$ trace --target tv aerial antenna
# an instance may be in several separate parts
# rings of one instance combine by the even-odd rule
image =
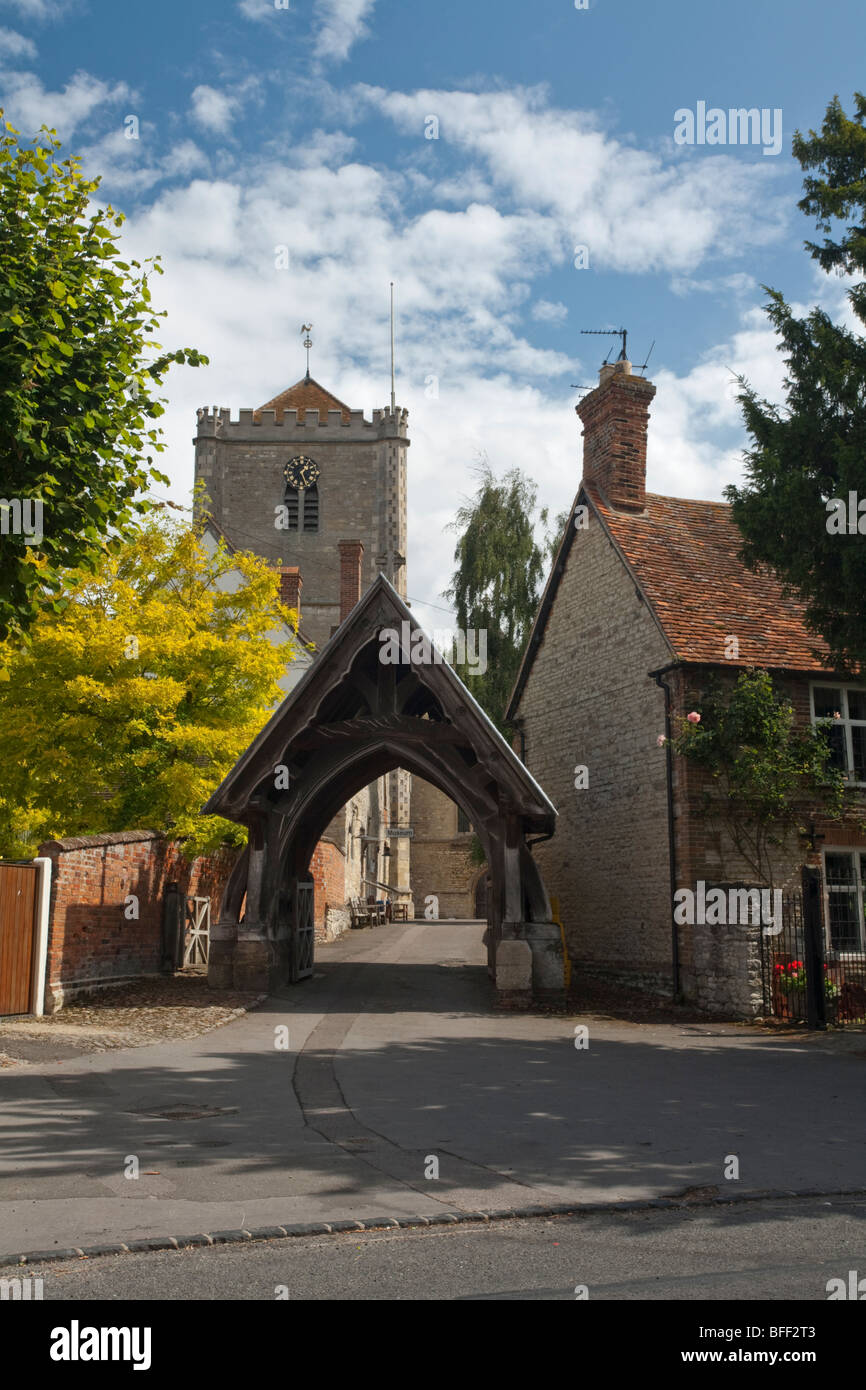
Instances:
[[[622,361],[628,360],[627,343],[627,330],[623,328],[604,330],[581,330],[582,335],[601,336],[614,336],[621,338],[621,350],[617,360]],[[645,362],[641,364],[634,364],[634,370],[640,372],[644,371],[648,365],[656,341],[653,340]],[[613,345],[604,360],[604,365],[608,364],[613,349]]]
[[[648,365],[656,340],[653,340],[644,363],[639,365],[635,364],[635,370],[641,372],[645,371]]]
[[[582,335],[605,336],[619,336],[622,341],[621,351],[618,360],[627,360],[627,331],[624,327],[619,329],[601,330],[581,330]],[[605,359],[606,365],[614,348],[612,346]]]
[[[620,356],[620,360],[626,360],[627,331],[623,328],[612,330],[581,330],[582,334],[586,335],[609,336],[609,335],[620,336],[622,340],[622,348]],[[571,383],[571,388],[585,393],[595,389],[595,387]],[[608,357],[605,358],[606,365],[610,354],[608,353]]]

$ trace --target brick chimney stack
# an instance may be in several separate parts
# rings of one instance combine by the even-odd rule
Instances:
[[[361,598],[361,575],[364,546],[360,540],[341,540],[338,544],[340,556],[340,622],[341,624]]]
[[[646,455],[649,406],[656,392],[655,386],[644,378],[632,375],[632,365],[626,358],[601,367],[598,387],[581,400],[575,408],[583,424],[583,477],[585,482],[597,484],[612,507],[634,511],[643,511],[646,501]]]
[[[300,624],[300,600],[302,581],[300,570],[298,566],[279,566],[278,571],[280,578],[280,601],[287,607],[296,611],[298,615],[298,620]]]

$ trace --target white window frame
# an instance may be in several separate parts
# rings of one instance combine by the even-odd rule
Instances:
[[[827,955],[839,960],[858,959],[866,953],[866,898],[863,891],[866,886],[866,877],[861,868],[861,857],[866,858],[866,847],[825,845],[822,849],[822,867],[825,932],[825,948]],[[828,883],[826,861],[827,854],[853,856],[859,915],[860,945],[859,949],[842,951],[832,945],[831,926],[829,906],[831,889]]]
[[[866,687],[858,683],[835,681],[829,678],[825,680],[817,680],[810,683],[810,705],[811,721],[814,726],[819,722],[815,712],[815,692],[817,688],[840,690],[842,697],[841,719],[830,721],[835,726],[842,726],[844,733],[844,743],[846,764],[845,779],[850,786],[866,787],[866,780],[855,780],[854,775],[853,739],[852,730],[854,726],[866,728],[866,720],[852,720],[849,716],[848,691],[853,690],[866,695]],[[827,717],[822,717],[821,722]]]

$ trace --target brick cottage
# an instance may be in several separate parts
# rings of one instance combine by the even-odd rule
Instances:
[[[803,862],[818,864],[824,871],[828,953],[861,955],[865,948],[866,838],[866,686],[827,669],[826,650],[806,627],[802,608],[770,573],[753,574],[738,559],[741,539],[726,505],[646,493],[647,425],[655,387],[622,360],[602,368],[599,385],[576,407],[584,426],[584,467],[573,515],[548,580],[506,716],[520,731],[524,760],[560,811],[556,837],[534,849],[548,888],[557,895],[575,974],[595,975],[692,1000],[704,1008],[749,1018],[762,1011],[758,929],[673,924],[674,890],[709,882],[754,882],[744,864],[713,836],[700,809],[702,783],[691,765],[656,746],[669,718],[675,730],[708,675],[732,682],[739,668],[766,667],[803,722],[833,715],[833,754],[860,803],[842,822],[816,822],[810,845],[794,836],[773,867],[775,885],[796,886]]]

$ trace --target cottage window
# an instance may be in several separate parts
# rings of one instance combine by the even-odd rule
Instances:
[[[469,818],[465,811],[460,807],[457,808],[457,833],[468,833],[471,829],[471,823]]]
[[[812,712],[813,722],[826,719],[832,720],[829,731],[831,754],[831,765],[843,773],[849,782],[866,785],[866,687],[840,684],[836,685],[813,685],[812,690]]]
[[[830,948],[841,953],[862,953],[866,947],[866,854],[856,851],[824,850],[824,861],[828,935]]]

